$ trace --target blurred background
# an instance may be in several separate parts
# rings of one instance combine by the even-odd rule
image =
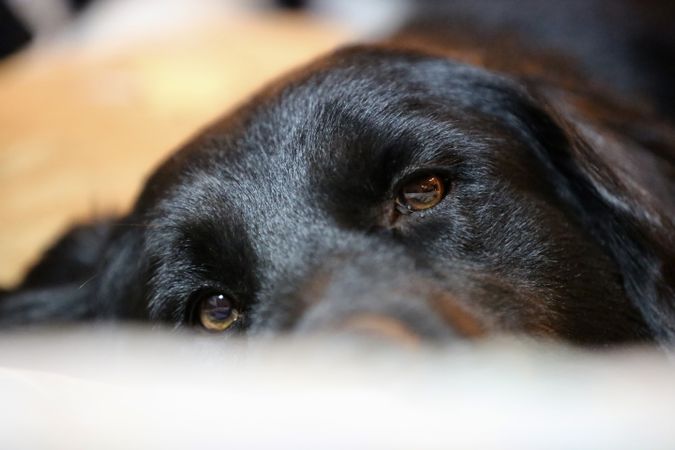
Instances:
[[[202,127],[231,108],[275,76],[341,44],[365,35],[363,24],[368,23],[369,33],[386,14],[377,10],[378,1],[370,2],[372,12],[359,1],[317,2],[320,7],[301,12],[302,1],[239,0],[0,0],[0,285],[6,287],[18,282],[23,272],[56,237],[71,224],[97,216],[122,213],[129,207],[144,178],[163,158]],[[358,5],[359,16],[349,16],[350,5]]]
[[[550,346],[514,347],[512,342],[454,345],[449,352],[373,353],[370,346],[350,346],[348,353],[319,341],[295,342],[263,341],[259,356],[237,361],[246,347],[172,334],[160,335],[132,329],[110,330],[97,324],[96,328],[45,334],[29,332],[0,338],[0,432],[4,448],[333,448],[512,448],[675,449],[675,390],[673,362],[656,353],[582,354]],[[152,168],[191,136],[278,75],[340,45],[386,34],[405,14],[405,0],[314,0],[308,10],[297,0],[0,0],[0,287],[12,286],[50,243],[71,224],[126,211]]]

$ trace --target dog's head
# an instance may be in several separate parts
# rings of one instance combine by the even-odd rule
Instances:
[[[357,47],[340,51],[274,84],[231,115],[213,125],[164,163],[148,182],[132,213],[120,222],[109,239],[97,277],[88,284],[89,315],[132,317],[178,324],[195,324],[216,331],[252,333],[290,331],[359,330],[408,339],[474,336],[495,332],[514,332],[595,344],[668,337],[672,332],[672,243],[662,206],[637,185],[639,175],[627,181],[606,155],[607,145],[593,143],[528,85],[436,56],[379,47]]]

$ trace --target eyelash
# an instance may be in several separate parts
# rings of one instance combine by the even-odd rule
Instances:
[[[452,181],[456,179],[454,170],[446,166],[427,166],[429,167],[417,168],[407,171],[406,171],[397,177],[390,190],[390,197],[395,197],[402,187],[414,180],[421,177],[435,175],[442,179],[446,186],[450,186]]]

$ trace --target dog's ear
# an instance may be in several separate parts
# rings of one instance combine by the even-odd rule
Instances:
[[[56,322],[76,320],[90,316],[89,305],[87,299],[90,295],[90,288],[87,283],[95,273],[98,263],[111,232],[111,220],[101,220],[94,223],[75,226],[67,232],[43,254],[41,258],[29,271],[19,286],[12,291],[5,291],[0,298],[0,324],[9,324],[14,325],[41,322],[46,322],[52,320]]]
[[[135,244],[141,232],[131,229],[124,229],[119,221],[102,220],[86,225],[78,225],[67,232],[50,248],[45,252],[40,261],[30,270],[21,284],[14,290],[0,292],[0,326],[10,326],[40,323],[57,323],[72,322],[87,319],[111,317],[125,313],[130,314],[129,302],[118,302],[119,297],[127,300],[137,284],[131,279],[138,274],[134,271],[140,260],[140,246]]]
[[[71,283],[83,282],[88,278],[92,276],[105,246],[111,234],[114,222],[110,219],[102,219],[92,223],[77,225],[73,227],[65,233],[50,247],[44,253],[41,258],[27,273],[17,290],[29,290],[50,287]]]
[[[561,198],[569,205],[581,222],[616,261],[623,278],[623,285],[629,297],[650,326],[655,337],[662,342],[675,342],[675,132],[666,125],[647,121],[617,106],[604,108],[595,104],[592,111],[572,98],[564,98],[557,94],[540,90],[531,94],[534,100],[530,103],[542,106],[524,108],[526,117],[520,118],[538,142],[538,152]]]
[[[75,282],[33,289],[9,291],[4,291],[0,297],[0,328],[37,324],[42,324],[46,325],[68,323],[82,320],[93,317],[91,305],[91,289],[85,285]]]

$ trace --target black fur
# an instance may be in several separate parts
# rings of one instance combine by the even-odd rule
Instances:
[[[233,331],[247,334],[328,330],[364,313],[395,318],[418,336],[433,338],[500,332],[524,333],[591,345],[644,341],[671,342],[675,336],[674,133],[671,124],[604,87],[598,90],[582,73],[570,77],[541,63],[561,49],[549,49],[543,60],[527,50],[528,27],[519,24],[513,42],[523,46],[523,59],[507,65],[474,58],[496,50],[445,36],[430,44],[428,30],[416,31],[411,27],[387,43],[342,49],[276,82],[237,110],[207,129],[169,159],[152,175],[131,213],[119,220],[77,228],[51,251],[17,291],[6,293],[0,302],[0,323],[11,324],[88,319],[132,319],[184,324],[199,292],[222,292],[236,300],[245,317]],[[444,178],[450,191],[435,208],[391,219],[396,191],[403,181],[427,172]],[[464,53],[474,65],[455,61]]]

